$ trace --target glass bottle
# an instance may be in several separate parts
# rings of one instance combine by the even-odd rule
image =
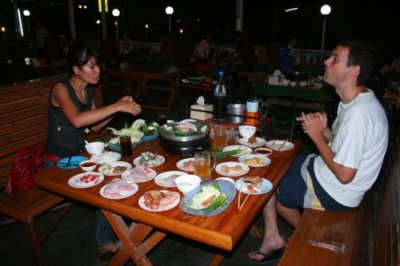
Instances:
[[[224,72],[219,70],[218,74],[219,78],[218,77],[218,82],[215,88],[214,93],[214,99],[213,112],[214,120],[219,121],[224,121],[226,114],[226,103],[227,93],[226,88],[224,82]]]

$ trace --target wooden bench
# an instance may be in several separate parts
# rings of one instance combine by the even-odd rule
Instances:
[[[2,86],[0,86],[0,187],[3,189],[8,179],[9,170],[18,152],[23,149],[40,144],[45,142],[47,133],[47,110],[49,99],[49,93],[53,84],[58,81],[67,77],[66,73],[42,79]],[[65,199],[37,188],[33,188],[24,192],[16,192],[9,196],[4,195],[0,195],[0,212],[27,225],[32,241],[37,263],[40,264],[40,244],[44,241],[51,231],[58,223],[70,207],[70,204],[65,204],[54,222],[52,226],[46,226],[49,230],[42,237],[38,237],[34,220],[39,215],[61,203]],[[96,93],[96,104],[101,106],[101,93]]]
[[[279,265],[285,266],[290,265],[364,265],[399,265],[399,233],[398,226],[400,218],[399,213],[399,184],[397,180],[400,173],[400,158],[394,160],[398,150],[397,144],[393,144],[388,151],[383,169],[377,183],[366,195],[358,208],[343,212],[326,212],[306,209],[299,223],[289,241],[288,247],[280,261]],[[326,248],[315,246],[311,241],[333,245],[343,248],[343,252],[330,250]]]

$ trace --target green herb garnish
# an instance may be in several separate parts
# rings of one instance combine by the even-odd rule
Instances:
[[[213,182],[212,185],[215,188],[221,193],[207,208],[203,209],[203,210],[206,214],[212,211],[220,208],[226,205],[227,201],[227,195],[223,193],[222,192],[218,183],[219,182]]]
[[[217,160],[219,160],[229,156],[236,155],[241,153],[246,149],[240,148],[237,149],[228,151],[224,151],[216,152],[214,153]]]

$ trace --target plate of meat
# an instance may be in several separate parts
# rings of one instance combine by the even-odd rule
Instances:
[[[178,176],[185,175],[187,175],[187,173],[182,171],[168,171],[160,174],[155,177],[155,180],[154,180],[157,185],[165,187],[176,187],[175,180]]]
[[[121,199],[126,198],[135,194],[138,190],[139,189],[137,184],[135,183],[128,183],[127,181],[120,178],[115,178],[109,183],[103,186],[100,190],[100,194],[104,197],[110,199]]]
[[[95,186],[101,183],[104,179],[104,175],[100,173],[96,172],[87,172],[79,174],[78,174],[72,177],[68,180],[68,183],[71,187],[76,188],[87,188]]]
[[[178,161],[176,165],[178,169],[189,172],[193,172],[194,170],[194,158],[185,158],[187,159],[183,159],[179,161]]]
[[[255,137],[252,137],[248,138],[243,138],[239,140],[239,142],[240,144],[248,147],[253,148],[259,147],[265,145],[265,140],[263,138]]]
[[[267,193],[271,190],[273,186],[271,182],[268,180],[264,178],[262,178],[258,176],[252,176],[250,177],[245,177],[241,178],[235,182],[235,188],[243,193],[255,195]]]
[[[215,169],[218,174],[229,177],[235,177],[243,175],[249,172],[249,166],[248,166],[245,164],[237,162],[225,162],[218,164]]]
[[[140,183],[147,182],[155,178],[157,174],[157,172],[149,167],[140,165],[139,165],[131,169],[125,171],[121,174],[121,178],[125,180],[129,183]]]
[[[178,205],[180,201],[180,194],[177,192],[166,190],[151,190],[146,192],[143,196],[140,197],[138,203],[141,208],[148,211],[153,212],[160,212],[172,209]]]

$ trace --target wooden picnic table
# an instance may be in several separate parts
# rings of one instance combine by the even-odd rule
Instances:
[[[240,239],[247,231],[271,196],[277,187],[281,179],[302,147],[300,142],[295,141],[293,149],[287,151],[275,152],[270,155],[271,163],[266,167],[250,168],[249,176],[259,175],[269,180],[273,185],[273,189],[269,193],[258,195],[250,195],[248,199],[240,211],[237,207],[238,195],[224,212],[218,215],[209,217],[203,217],[187,214],[180,209],[179,205],[169,210],[162,212],[152,212],[142,209],[138,203],[139,198],[147,191],[155,189],[166,189],[159,186],[153,181],[138,184],[139,188],[137,193],[127,198],[118,200],[112,200],[102,197],[99,192],[101,188],[115,178],[106,176],[104,181],[100,184],[91,188],[81,189],[74,188],[68,185],[68,180],[73,176],[82,172],[79,168],[71,170],[63,170],[56,167],[52,167],[38,173],[34,177],[35,184],[44,189],[67,198],[94,206],[102,210],[123,245],[109,263],[112,265],[124,265],[129,258],[137,265],[152,265],[146,254],[153,248],[168,234],[173,234],[209,245],[211,250],[215,254],[209,265],[218,265],[227,253],[233,250]],[[165,157],[165,163],[153,168],[158,174],[166,171],[177,170],[176,163],[183,158],[178,155],[170,155],[163,150],[158,139],[143,143],[135,147],[132,151],[132,156],[125,161],[131,162],[144,151],[150,151]],[[132,219],[133,223],[128,227],[122,217]],[[228,157],[222,161],[238,161],[237,157]],[[221,176],[213,170],[213,178]],[[167,188],[173,191],[179,191],[175,188]],[[232,177],[236,180],[241,177]]]

